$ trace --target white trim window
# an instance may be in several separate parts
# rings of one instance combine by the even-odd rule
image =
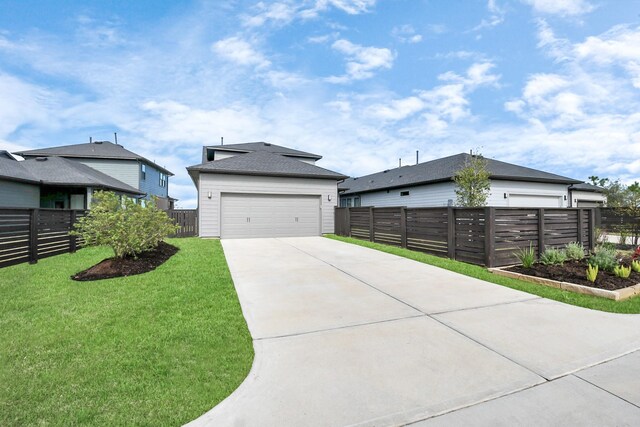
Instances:
[[[140,168],[141,176],[141,180],[146,180],[146,165],[143,163],[141,163],[141,170]]]
[[[163,188],[167,186],[167,174],[160,172],[159,177],[159,183],[160,187],[164,187]]]

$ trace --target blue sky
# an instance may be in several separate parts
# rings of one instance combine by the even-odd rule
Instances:
[[[68,1],[0,0],[0,149],[14,150],[87,142],[90,136],[95,140],[112,140],[115,131],[121,144],[174,171],[169,190],[182,207],[194,207],[196,191],[184,168],[200,161],[202,145],[218,143],[222,135],[227,143],[266,141],[324,155],[319,165],[354,177],[384,169],[415,162],[416,149],[423,161],[474,149],[486,156],[581,179],[594,174],[629,181],[640,179],[640,2],[617,0],[517,0],[465,1],[423,0],[179,1]]]

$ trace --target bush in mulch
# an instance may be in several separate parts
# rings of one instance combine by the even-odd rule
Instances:
[[[179,250],[177,247],[161,241],[156,248],[142,253],[138,254],[136,258],[129,256],[120,258],[116,257],[106,259],[88,269],[71,276],[72,279],[78,281],[89,281],[120,277],[130,276],[145,273],[153,270],[165,262]]]

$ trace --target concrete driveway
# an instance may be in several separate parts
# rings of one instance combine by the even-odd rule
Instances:
[[[230,397],[190,424],[197,426],[265,426],[422,425],[638,425],[640,421],[640,351],[640,315],[609,314],[558,303],[381,252],[320,237],[222,241],[225,253],[254,343],[256,356],[250,375]]]

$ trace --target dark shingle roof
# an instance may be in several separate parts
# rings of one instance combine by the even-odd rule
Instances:
[[[15,181],[31,182],[35,183],[39,182],[37,178],[24,166],[25,162],[24,161],[20,162],[15,160],[11,160],[7,158],[0,158],[0,178],[6,178],[10,180]]]
[[[256,151],[245,154],[241,154],[228,158],[220,160],[207,162],[199,165],[195,165],[187,168],[189,172],[215,173],[268,176],[301,177],[341,180],[347,177],[343,175],[311,164],[277,154],[273,154],[265,151]]]
[[[349,178],[339,185],[339,189],[346,190],[341,194],[351,194],[430,183],[449,181],[453,178],[458,170],[464,166],[465,162],[472,155],[465,153],[451,156],[411,166],[405,166],[357,178]],[[487,166],[493,179],[572,184],[582,182],[577,180],[546,172],[516,165],[487,158]]]
[[[163,172],[169,175],[174,175],[170,171],[143,157],[126,149],[122,146],[106,141],[99,141],[91,143],[77,144],[53,147],[30,150],[15,153],[25,157],[56,156],[60,157],[113,159],[126,160],[140,160],[152,165]]]
[[[570,186],[570,190],[593,192],[603,193],[604,192],[604,188],[588,183],[584,183],[574,184]]]
[[[318,160],[322,158],[322,156],[315,154],[289,148],[264,142],[249,142],[251,143],[230,144],[222,145],[208,146],[205,148],[226,151],[243,152],[247,153],[250,152],[261,151],[288,156],[303,157]]]
[[[19,162],[10,160],[0,159],[0,177],[12,180],[28,182],[39,184],[61,186],[81,186],[101,188],[124,192],[130,194],[143,195],[140,191],[116,179],[83,164],[59,157],[44,157],[42,161],[36,158]]]

